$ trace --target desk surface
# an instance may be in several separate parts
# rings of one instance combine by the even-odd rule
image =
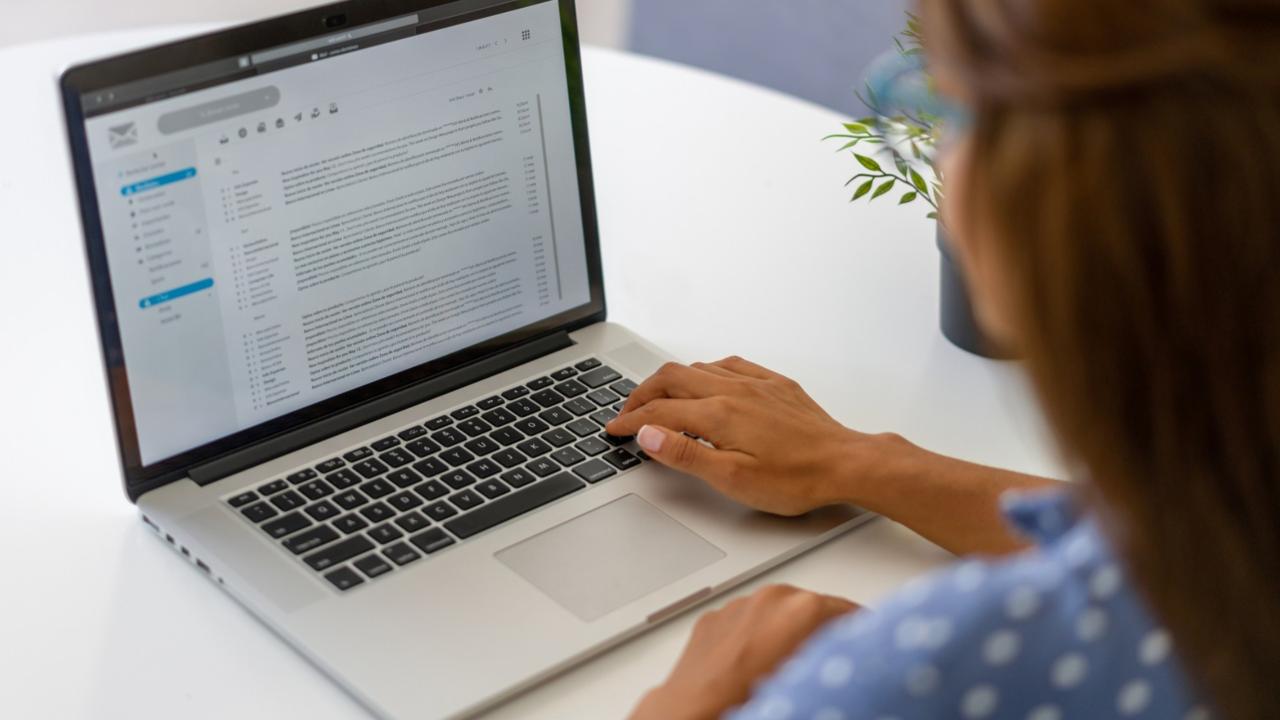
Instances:
[[[918,208],[898,208],[890,201],[850,206],[843,185],[853,165],[819,140],[842,120],[831,111],[701,71],[615,52],[588,49],[584,60],[611,317],[690,361],[739,353],[794,376],[841,421],[867,431],[895,431],[940,452],[1030,472],[1057,472],[1026,388],[1014,368],[969,356],[946,343],[937,330],[937,257],[930,226]],[[0,539],[7,551],[0,617],[0,677],[5,677],[0,712],[9,717],[359,717],[362,709],[144,529],[121,492],[54,79],[57,70],[72,61],[175,36],[192,28],[170,28],[73,39],[0,51],[0,86],[7,95],[0,118],[0,214],[7,256],[0,264],[0,335],[6,346],[0,451],[7,462]],[[695,617],[688,614],[514,700],[490,714],[496,718],[620,717],[669,670]],[[908,578],[947,561],[948,555],[895,523],[879,520],[771,572],[740,592],[771,582],[787,582],[873,604]]]

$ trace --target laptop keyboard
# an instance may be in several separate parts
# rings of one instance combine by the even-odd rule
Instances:
[[[572,493],[635,468],[647,459],[628,438],[609,437],[602,428],[617,415],[636,383],[592,357],[439,416],[224,499],[232,508],[337,588],[346,591],[411,564]]]

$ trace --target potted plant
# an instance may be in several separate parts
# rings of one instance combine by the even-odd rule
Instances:
[[[830,135],[823,139],[844,141],[838,152],[849,152],[857,163],[858,172],[845,183],[852,191],[850,202],[864,200],[869,203],[889,194],[898,204],[920,206],[937,225],[936,238],[941,257],[940,272],[940,324],[943,335],[957,347],[983,357],[1005,359],[1011,356],[988,340],[975,320],[964,278],[949,248],[945,226],[939,215],[939,206],[943,199],[944,179],[935,161],[940,132],[947,120],[929,111],[922,101],[921,107],[883,107],[873,88],[868,87],[866,97],[859,96],[872,111],[872,115],[844,124],[843,132]],[[923,66],[920,23],[916,15],[907,13],[907,27],[894,40],[897,65],[918,68],[918,75],[928,82]]]

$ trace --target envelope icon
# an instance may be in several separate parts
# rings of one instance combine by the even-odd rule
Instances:
[[[108,135],[111,149],[117,149],[133,145],[138,142],[138,133],[136,123],[131,122],[120,126],[110,127]]]

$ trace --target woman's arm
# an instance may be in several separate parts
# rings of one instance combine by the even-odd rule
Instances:
[[[998,497],[1006,490],[1051,487],[1057,482],[964,462],[932,453],[891,434],[869,435],[845,428],[825,413],[794,381],[738,357],[712,363],[668,364],[633,392],[620,415],[606,429],[616,436],[638,435],[638,441],[655,460],[700,478],[727,495],[752,507],[782,515],[797,515],[828,504],[851,503],[896,520],[955,554],[1001,554],[1021,549],[1025,544],[1007,530],[1000,516]],[[688,435],[704,438],[711,446],[692,440]]]

